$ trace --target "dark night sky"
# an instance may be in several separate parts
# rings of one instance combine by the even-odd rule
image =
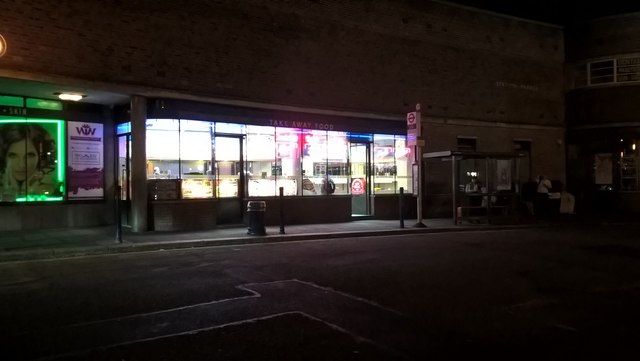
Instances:
[[[447,0],[447,1],[464,5],[538,21],[561,25],[569,25],[574,22],[578,22],[585,19],[640,11],[640,1],[634,0],[610,0],[604,1],[574,0]]]

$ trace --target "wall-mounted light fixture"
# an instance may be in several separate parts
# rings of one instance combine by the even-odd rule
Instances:
[[[1,57],[6,53],[7,45],[5,40],[1,33],[0,36],[0,57]]]
[[[59,99],[63,100],[74,101],[78,101],[87,96],[85,95],[74,93],[62,93],[56,92],[58,93],[54,93],[54,95],[58,96]]]

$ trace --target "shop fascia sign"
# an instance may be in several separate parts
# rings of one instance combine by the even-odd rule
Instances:
[[[270,126],[292,128],[310,129],[327,130],[334,130],[334,125],[330,123],[309,122],[299,121],[272,120],[269,121]]]
[[[1,57],[6,53],[7,45],[4,37],[0,33],[0,57]]]

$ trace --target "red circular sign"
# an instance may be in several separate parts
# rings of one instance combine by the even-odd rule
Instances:
[[[407,124],[411,125],[416,123],[416,117],[415,113],[408,113],[407,118]]]
[[[359,195],[364,194],[366,189],[365,184],[365,180],[361,178],[356,178],[352,180],[351,187],[351,193],[354,195]]]

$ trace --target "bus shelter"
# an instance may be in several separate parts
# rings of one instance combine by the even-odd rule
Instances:
[[[430,188],[434,190],[443,201],[438,205],[443,208],[450,198],[450,211],[455,225],[465,222],[472,223],[489,223],[507,220],[517,220],[521,186],[520,177],[520,159],[525,154],[515,153],[494,153],[463,151],[440,151],[423,154],[425,169],[427,189],[427,198],[431,196]],[[431,182],[434,186],[430,187]]]

